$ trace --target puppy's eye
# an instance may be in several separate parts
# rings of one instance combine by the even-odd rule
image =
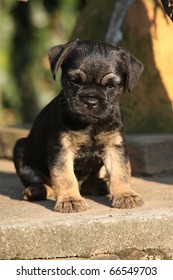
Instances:
[[[112,82],[109,83],[105,86],[108,88],[114,88],[115,86],[116,85]]]
[[[78,77],[70,77],[70,79],[69,79],[71,83],[76,84],[80,84],[81,83],[81,79]]]

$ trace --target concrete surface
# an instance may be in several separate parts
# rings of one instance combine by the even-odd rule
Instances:
[[[151,177],[139,178],[132,177],[132,182],[135,190],[141,194],[145,202],[144,206],[137,209],[127,210],[111,209],[108,197],[86,197],[87,201],[90,207],[88,211],[82,213],[66,214],[56,213],[52,211],[54,204],[54,199],[38,202],[27,202],[21,200],[21,196],[22,186],[14,172],[14,168],[12,162],[5,160],[0,160],[0,259],[39,259],[66,258],[115,259],[173,259],[173,175],[163,175]]]

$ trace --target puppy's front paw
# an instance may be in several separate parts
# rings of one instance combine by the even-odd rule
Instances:
[[[129,191],[124,193],[112,196],[112,200],[111,198],[112,203],[112,207],[117,208],[123,208],[121,209],[130,208],[134,208],[142,206],[144,203],[142,198],[136,193],[132,191]]]
[[[86,211],[88,208],[88,206],[84,199],[77,200],[73,199],[69,199],[71,200],[61,201],[57,201],[55,205],[54,210],[55,211],[63,213],[70,213]]]

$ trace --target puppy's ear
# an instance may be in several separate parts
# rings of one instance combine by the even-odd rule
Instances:
[[[69,54],[71,51],[71,50],[75,48],[79,39],[75,39],[77,40],[70,41],[69,43],[55,46],[50,49],[48,53],[51,69],[54,80],[56,80],[56,74],[58,70],[58,69],[62,64],[64,60]]]
[[[140,76],[144,69],[143,64],[136,58],[132,55],[131,55],[129,51],[125,50],[122,50],[122,54],[125,61],[127,77],[126,84],[126,89],[128,90],[129,94],[136,85]]]

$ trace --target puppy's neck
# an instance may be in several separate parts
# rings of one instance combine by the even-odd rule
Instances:
[[[123,127],[123,126],[122,122],[119,121],[111,118],[97,121],[98,122],[92,123],[84,122],[73,116],[73,120],[70,115],[66,114],[63,114],[63,122],[67,130],[78,131],[92,131],[95,135],[103,131],[122,131]]]

